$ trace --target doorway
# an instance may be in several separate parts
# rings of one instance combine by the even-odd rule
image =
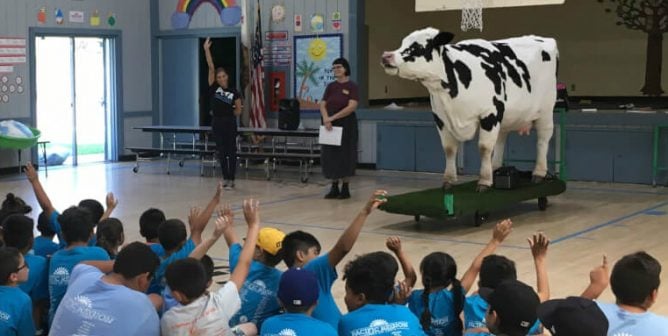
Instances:
[[[35,114],[37,127],[42,133],[41,139],[50,141],[47,147],[49,156],[44,164],[51,166],[58,165],[77,165],[81,163],[100,162],[113,160],[115,150],[113,146],[116,126],[115,95],[116,80],[114,75],[116,66],[115,53],[115,38],[100,36],[79,36],[75,35],[61,36],[35,34],[34,39],[35,60],[34,67]]]

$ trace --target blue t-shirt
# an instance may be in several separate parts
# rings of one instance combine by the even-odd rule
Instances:
[[[28,266],[29,270],[28,280],[26,282],[19,284],[19,288],[31,297],[32,300],[36,301],[49,298],[48,285],[48,264],[46,258],[30,254],[24,256],[25,261]]]
[[[161,295],[163,291],[166,286],[166,281],[164,277],[165,272],[168,265],[177,260],[183,259],[188,257],[189,255],[196,247],[192,239],[188,239],[184,245],[181,249],[171,254],[170,256],[161,258],[161,262],[151,282],[148,292],[150,294],[157,294]]]
[[[347,314],[342,316],[339,323],[338,330],[340,336],[353,335],[400,336],[417,336],[426,335],[423,330],[417,317],[406,307],[402,305],[390,304],[367,304]]]
[[[0,286],[0,315],[0,335],[7,336],[12,336],[16,335],[23,336],[34,336],[35,330],[32,314],[32,303],[30,297],[17,287],[4,286]]]
[[[134,290],[122,285],[109,284],[101,279],[104,275],[99,269],[82,263],[73,269],[69,286],[60,306],[57,310],[50,331],[49,336],[70,335],[121,335],[125,336],[138,335],[156,336],[160,334],[159,318],[154,307],[146,294]]]
[[[157,243],[147,243],[147,244],[151,249],[159,258],[163,258],[165,255],[165,251],[161,244]]]
[[[431,322],[430,329],[424,332],[428,335],[449,336],[462,335],[461,329],[458,328],[457,321],[460,315],[454,311],[454,299],[456,294],[446,288],[429,294],[429,300],[428,304],[431,315]],[[408,306],[411,312],[419,319],[425,309],[422,298],[424,290],[420,289],[412,292],[408,299]],[[465,297],[462,294],[462,306]]]
[[[287,313],[278,315],[266,319],[262,326],[260,334],[262,336],[281,336],[285,335],[296,336],[308,336],[316,334],[320,336],[337,336],[337,331],[328,324],[304,314]]]
[[[50,222],[50,229],[55,232],[57,236],[59,241],[58,248],[63,249],[68,245],[62,235],[62,231],[61,226],[58,220],[59,212],[54,210],[51,214],[49,224]],[[92,247],[96,245],[97,239],[94,233],[88,242],[88,246]],[[95,222],[94,225],[98,225]]]
[[[49,321],[53,319],[59,304],[66,292],[72,270],[80,261],[99,260],[105,261],[110,259],[107,253],[104,249],[97,247],[85,247],[83,246],[60,250],[51,257],[49,267],[49,276],[48,281],[50,298]]]
[[[37,236],[34,240],[33,248],[34,254],[39,256],[46,257],[52,255],[59,249],[59,245],[54,242],[50,238],[42,236]]]
[[[337,328],[341,316],[341,312],[335,302],[331,293],[331,289],[334,282],[338,277],[336,269],[329,264],[328,254],[324,254],[308,262],[303,268],[308,270],[314,272],[318,280],[319,290],[318,304],[312,314],[313,318],[329,323],[332,327]]]
[[[649,335],[654,336],[668,336],[668,318],[650,312],[640,313],[632,313],[625,310],[614,304],[597,302],[599,308],[603,311],[609,322],[608,335],[641,336]]]
[[[241,308],[230,320],[230,326],[234,326],[241,323],[254,322],[259,330],[265,319],[280,313],[280,307],[277,297],[277,292],[282,272],[274,267],[270,267],[260,262],[252,261],[250,267],[248,275],[239,293],[241,301]],[[238,243],[230,246],[229,257],[230,255],[230,270],[232,273],[238,264],[240,255],[243,247]]]
[[[488,303],[477,293],[466,298],[464,306],[464,315],[465,321],[464,328],[465,330],[479,328],[487,328],[485,320],[486,312],[488,308]],[[540,321],[536,321],[527,335],[543,335],[542,328]],[[464,333],[465,336],[491,336],[494,334],[487,332],[485,333]]]

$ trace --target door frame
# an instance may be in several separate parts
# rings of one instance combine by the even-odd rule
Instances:
[[[36,106],[36,65],[35,40],[37,36],[58,37],[96,37],[113,39],[114,41],[109,51],[112,55],[115,65],[111,64],[110,78],[110,82],[115,84],[110,87],[111,95],[110,99],[107,103],[109,113],[112,115],[107,118],[113,122],[106,126],[109,133],[109,139],[111,143],[105,146],[111,149],[107,156],[117,161],[123,147],[123,133],[122,114],[123,103],[122,80],[122,30],[55,28],[29,27],[29,39],[28,43],[30,92],[30,119],[33,125],[37,123]]]

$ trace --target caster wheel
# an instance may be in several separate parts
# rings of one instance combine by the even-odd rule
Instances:
[[[183,167],[184,166],[184,162],[183,161],[179,161],[178,163],[179,167]]]
[[[420,222],[421,218],[421,216],[419,215],[415,215],[414,218],[415,222]]]
[[[307,177],[301,177],[301,179],[300,179],[302,183],[307,183],[309,178]]]
[[[547,207],[548,203],[548,201],[546,197],[539,197],[538,200],[538,207],[540,211],[545,211]]]
[[[139,170],[138,167],[133,167],[132,171],[135,173],[138,173]]]
[[[485,214],[479,213],[477,210],[474,215],[474,226],[476,227],[480,227],[486,219],[487,216]]]

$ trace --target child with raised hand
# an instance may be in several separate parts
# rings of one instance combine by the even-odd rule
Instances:
[[[254,323],[260,329],[265,319],[280,313],[281,308],[276,298],[278,288],[282,272],[274,267],[282,260],[281,245],[286,234],[276,228],[264,227],[260,229],[248,276],[239,292],[242,301],[241,308],[230,320],[231,325],[248,322]],[[237,235],[230,221],[223,234],[229,249],[229,262],[231,272],[236,269],[242,249],[241,241]],[[220,212],[222,216],[232,219],[233,215],[230,206],[226,205]]]
[[[178,260],[168,266],[166,273],[166,278],[173,295],[181,305],[172,308],[162,317],[161,328],[162,335],[253,335],[257,333],[255,325],[249,323],[230,328],[229,321],[232,316],[241,306],[239,292],[248,274],[258,235],[260,223],[258,202],[251,199],[243,202],[244,215],[248,226],[247,238],[240,256],[237,266],[230,276],[230,281],[215,292],[207,293],[206,288],[208,281],[204,265],[199,261],[232,223],[231,218],[224,216],[218,217],[212,237],[204,241],[191,253],[189,258]]]
[[[399,336],[420,336],[425,334],[416,316],[403,305],[389,303],[393,292],[395,277],[398,270],[398,264],[393,256],[385,252],[373,252],[358,257],[346,265],[343,278],[346,282],[345,288],[346,292],[344,300],[349,312],[341,317],[338,327],[339,336],[366,335]]]
[[[30,297],[20,289],[18,287],[19,284],[28,280],[28,268],[23,256],[18,249],[11,247],[0,247],[0,299],[0,310],[2,313],[0,320],[0,335],[19,336],[31,336],[35,335],[35,327],[33,322],[32,309],[32,303]]]
[[[474,260],[469,268],[460,280],[456,278],[457,272],[457,266],[455,261],[449,254],[441,252],[434,252],[428,255],[421,261],[420,268],[424,290],[414,290],[408,298],[408,307],[420,320],[421,325],[428,335],[461,335],[463,325],[459,316],[464,309],[465,295],[470,289],[480,270],[483,258],[493,253],[496,249],[512,231],[512,222],[507,219],[496,224],[493,231],[493,236],[485,247]]]
[[[341,315],[340,311],[335,302],[331,292],[332,285],[338,276],[335,268],[350,251],[354,245],[365,222],[371,212],[386,201],[387,192],[383,190],[376,190],[367,201],[362,209],[341,235],[334,247],[326,253],[320,254],[321,246],[318,240],[312,235],[303,231],[296,231],[286,235],[282,243],[283,257],[287,267],[299,267],[307,269],[317,274],[320,291],[318,303],[313,313],[313,317],[328,323],[336,328]]]
[[[409,259],[402,248],[401,239],[396,236],[389,236],[386,241],[386,247],[392,252],[393,252],[399,261],[405,278],[404,280],[400,282],[399,287],[404,286],[410,288],[414,286],[417,280],[417,276],[413,266]]]

